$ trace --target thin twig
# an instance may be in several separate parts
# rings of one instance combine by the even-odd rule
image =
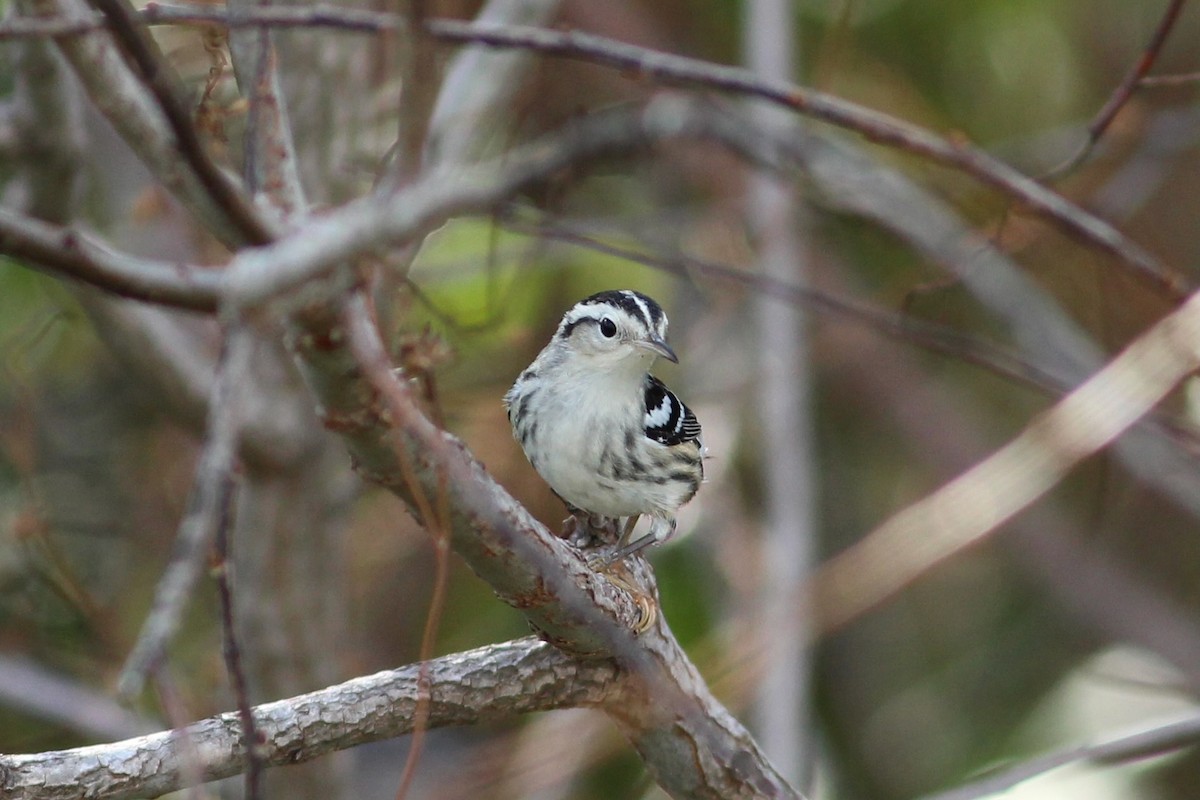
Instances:
[[[225,211],[231,222],[240,232],[248,244],[261,245],[272,241],[274,237],[269,227],[255,210],[251,202],[221,171],[205,150],[190,114],[184,105],[172,69],[136,12],[127,0],[90,0],[106,17],[115,38],[157,101],[177,140],[179,152],[217,206]]]
[[[982,368],[1000,377],[1052,397],[1061,397],[1070,387],[1061,377],[1012,351],[980,338],[937,323],[898,313],[809,286],[801,286],[775,277],[680,253],[662,255],[609,243],[575,226],[559,221],[530,223],[513,216],[501,217],[500,224],[514,232],[578,246],[664,271],[685,278],[701,277],[736,284],[763,296],[775,298],[866,327],[888,337]]]
[[[245,139],[244,175],[250,196],[264,195],[285,220],[296,218],[307,210],[307,202],[299,174],[295,144],[286,98],[282,90],[278,60],[271,29],[263,26],[257,30],[234,29],[230,32],[229,42],[235,73],[243,93],[249,101]],[[234,0],[230,5],[230,15],[237,16],[264,8],[270,8],[269,0]]]
[[[229,533],[231,528],[236,485],[232,475],[227,473],[223,478],[218,489],[220,496],[218,500],[218,521],[214,543],[214,562],[211,569],[217,588],[223,639],[223,656],[235,698],[245,751],[244,794],[248,800],[261,800],[261,775],[263,766],[259,751],[261,744],[249,698],[249,691],[234,619],[234,606],[230,575],[231,570]]]
[[[319,5],[307,6],[262,6],[254,9],[230,10],[215,6],[164,4],[149,2],[137,14],[146,25],[202,25],[219,24],[232,29],[261,28],[321,27],[353,33],[383,33],[404,30],[407,26],[405,18],[398,14]],[[37,18],[13,18],[0,21],[0,41],[28,38],[62,37],[91,32],[107,27],[104,15],[89,12],[62,16],[49,16]]]
[[[391,162],[379,179],[379,186],[385,191],[401,186],[420,172],[431,112],[438,95],[439,78],[434,47],[428,36],[424,34],[424,23],[429,17],[431,3],[426,0],[406,0],[406,26],[409,33],[402,45],[398,64],[402,96],[397,99],[397,139],[391,150]]]
[[[1060,179],[1075,169],[1085,160],[1121,110],[1128,102],[1155,62],[1176,22],[1186,0],[1171,0],[1143,52],[1113,91],[1109,98],[1087,127],[1087,137],[1078,150],[1062,163],[1048,171],[1041,179],[1047,182]]]
[[[1184,719],[1165,722],[1127,734],[1092,744],[1079,745],[1042,755],[954,789],[926,797],[922,800],[974,800],[1002,793],[1015,786],[1052,770],[1078,762],[1110,765],[1160,755],[1195,746],[1200,740],[1200,714],[1194,714]]]
[[[410,747],[396,796],[397,800],[405,800],[415,777],[429,723],[432,689],[427,663],[432,660],[436,637],[444,609],[449,580],[450,546],[450,523],[447,492],[443,478],[439,483],[437,495],[437,514],[433,519],[425,521],[425,526],[433,538],[435,557],[435,570],[433,590],[420,645],[420,657],[422,668],[418,678],[419,692]],[[413,487],[419,490],[419,484],[414,481]]]
[[[154,599],[138,638],[118,678],[118,694],[129,699],[140,693],[149,674],[155,670],[164,656],[166,646],[177,630],[219,523],[224,482],[234,466],[241,424],[241,409],[237,399],[239,389],[246,378],[253,342],[250,331],[239,325],[230,330],[218,362],[209,405],[207,437],[199,461],[187,510],[180,524],[173,554],[156,588]]]

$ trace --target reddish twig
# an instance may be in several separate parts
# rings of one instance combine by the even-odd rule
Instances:
[[[1056,180],[1071,172],[1085,160],[1121,110],[1128,102],[1155,62],[1176,22],[1185,0],[1171,0],[1143,52],[1111,94],[1109,98],[1087,127],[1087,138],[1077,151],[1065,161],[1042,176],[1042,180]]]
[[[433,591],[420,645],[420,669],[418,675],[418,697],[414,716],[412,737],[396,798],[402,800],[407,797],[414,779],[428,729],[431,710],[432,690],[428,666],[432,659],[436,636],[444,609],[449,579],[450,531],[450,516],[444,475],[439,475],[436,517],[424,521],[433,538],[436,564]],[[424,494],[414,475],[409,488]]]
[[[244,795],[247,800],[260,800],[263,765],[259,752],[259,738],[249,697],[248,685],[235,626],[233,597],[230,578],[229,537],[236,487],[233,476],[227,472],[219,486],[219,508],[214,547],[214,561],[211,571],[216,582],[220,611],[223,640],[223,656],[234,694],[243,738],[245,759]]]

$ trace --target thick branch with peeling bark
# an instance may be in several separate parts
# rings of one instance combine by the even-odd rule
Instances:
[[[245,747],[236,713],[231,712],[191,724],[181,731],[166,731],[113,743],[32,755],[0,756],[0,793],[11,800],[112,800],[153,797],[183,788],[185,775],[200,773],[208,781],[241,773],[245,763]],[[600,705],[613,693],[615,668],[606,661],[578,662],[544,643],[528,638],[439,658],[426,664],[431,697],[428,724],[433,727],[473,724],[534,711]],[[319,691],[255,707],[254,718],[263,739],[257,746],[265,764],[282,765],[303,762],[337,750],[411,732],[419,695],[420,665],[414,665],[361,677]]]
[[[344,434],[360,473],[398,493],[415,510],[429,504],[446,509],[452,546],[503,600],[520,610],[543,635],[562,649],[583,658],[611,657],[621,669],[622,695],[606,706],[643,757],[656,779],[673,797],[799,797],[770,764],[749,734],[715,699],[657,612],[649,631],[634,633],[657,602],[653,580],[637,560],[620,585],[590,569],[581,554],[548,532],[486,474],[461,443],[432,424],[419,410],[409,387],[395,376],[361,298],[350,301],[341,320],[309,319],[294,345],[331,427]],[[624,586],[635,587],[632,597]]]

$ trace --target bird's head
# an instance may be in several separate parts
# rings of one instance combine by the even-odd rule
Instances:
[[[554,345],[567,349],[591,370],[622,371],[644,373],[659,355],[678,364],[677,357],[666,341],[668,323],[665,313],[653,299],[632,290],[610,290],[593,295],[582,300],[566,312],[555,334]]]

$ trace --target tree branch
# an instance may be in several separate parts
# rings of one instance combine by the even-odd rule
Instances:
[[[0,208],[0,252],[24,261],[29,266],[59,277],[68,277],[97,287],[119,296],[189,310],[215,312],[221,296],[222,271],[181,263],[167,263],[138,258],[114,251],[79,231],[52,225]]]
[[[1198,292],[1177,310],[1160,321],[1081,386],[1036,419],[1003,448],[930,495],[899,512],[859,542],[827,563],[815,580],[820,631],[835,628],[878,604],[948,557],[982,540],[1057,484],[1079,462],[1108,445],[1154,407],[1188,374],[1200,367],[1200,296]]]
[[[219,527],[225,522],[223,512],[229,502],[230,474],[235,465],[244,411],[239,393],[243,390],[251,360],[253,341],[250,330],[240,323],[229,331],[218,365],[210,399],[207,434],[185,515],[181,521],[171,559],[157,585],[152,606],[118,679],[118,693],[128,699],[140,693],[149,674],[155,670],[163,657],[166,646],[177,630],[210,546]]]
[[[428,497],[446,496],[452,546],[504,601],[521,611],[543,636],[567,652],[586,658],[600,656],[614,659],[621,669],[621,694],[605,705],[664,789],[674,797],[707,798],[754,796],[799,797],[776,772],[743,727],[715,700],[656,610],[656,589],[643,561],[634,560],[629,573],[616,580],[592,571],[581,554],[541,526],[487,474],[455,438],[435,427],[417,408],[409,386],[397,378],[360,297],[355,294],[339,323],[303,317],[293,345],[325,413],[326,424],[344,435],[359,473],[395,492],[414,508],[413,480]]]
[[[426,163],[470,161],[477,158],[489,139],[509,125],[500,118],[510,112],[508,105],[520,89],[522,76],[528,69],[532,53],[518,51],[496,53],[484,47],[462,48],[446,71],[441,90],[431,112],[426,143]],[[548,21],[561,5],[561,0],[489,0],[476,17],[476,23],[533,25]]]
[[[307,202],[299,174],[293,133],[278,67],[278,56],[270,29],[261,28],[256,30],[231,30],[229,44],[234,68],[241,91],[249,100],[249,118],[245,138],[245,180],[252,194],[263,193],[285,220],[306,214]],[[242,14],[259,7],[258,0],[234,0],[230,4],[231,14]]]
[[[187,150],[177,134],[178,123],[174,125],[156,98],[116,49],[111,34],[105,30],[78,34],[63,34],[56,39],[59,49],[68,60],[94,103],[162,183],[220,239],[233,247],[248,241],[260,243],[269,237],[258,236],[267,228],[242,202],[228,199],[241,196],[227,176],[214,166],[202,179],[181,154]],[[92,17],[81,0],[28,0],[32,11],[40,17],[73,20]],[[192,161],[202,157],[207,162],[207,156],[193,147]],[[225,187],[212,194],[215,184]]]
[[[1062,163],[1043,176],[1042,180],[1057,180],[1073,170],[1086,159],[1122,108],[1126,105],[1154,64],[1178,18],[1185,0],[1170,0],[1167,7],[1154,32],[1149,43],[1087,127],[1087,137],[1078,150]]]
[[[1184,277],[1165,270],[1155,257],[1105,222],[1079,209],[1056,193],[980,149],[956,140],[950,140],[885,114],[821,92],[785,82],[760,79],[749,71],[647,49],[580,32],[438,19],[426,22],[426,31],[435,38],[447,42],[533,50],[548,55],[577,59],[670,83],[759,98],[796,112],[863,135],[868,140],[906,151],[963,172],[998,191],[1075,238],[1114,256],[1150,287],[1168,297],[1183,297],[1189,284]],[[232,16],[224,11],[194,7],[150,5],[142,15],[148,23],[215,22],[230,25],[321,25],[356,31],[398,30],[405,25],[401,16],[316,7],[295,9],[271,8]],[[68,18],[58,29],[48,24],[45,31],[78,30],[86,24]]]
[[[245,767],[245,747],[236,711],[192,723],[181,732],[167,731],[114,743],[31,755],[0,756],[0,793],[12,800],[114,800],[153,797],[185,787],[184,778],[191,771],[210,781],[240,773]],[[428,724],[433,727],[473,724],[529,712],[601,704],[613,693],[615,668],[607,661],[580,662],[531,637],[439,658],[426,663],[432,695]],[[296,764],[342,749],[411,732],[419,691],[420,664],[362,677],[304,695],[255,707],[255,722],[264,739],[258,744],[264,763],[272,765]]]
[[[273,245],[241,252],[228,263],[226,303],[235,308],[251,309],[328,274],[358,256],[382,246],[411,241],[457,215],[487,211],[507,201],[523,189],[547,179],[565,167],[577,167],[600,158],[629,153],[666,140],[683,139],[717,141],[752,162],[780,169],[794,159],[780,147],[749,130],[737,116],[717,111],[701,102],[668,95],[639,110],[622,109],[597,114],[569,126],[563,131],[485,163],[468,165],[443,164],[426,171],[410,185],[384,196],[372,195],[352,202],[312,220],[301,230],[285,235]]]
[[[207,197],[221,210],[245,243],[252,245],[266,244],[273,238],[271,230],[255,211],[249,199],[219,168],[207,153],[188,110],[184,107],[173,69],[168,63],[128,0],[89,0],[105,15],[114,39],[136,69],[163,114],[177,145],[177,151],[195,176]]]
[[[974,800],[998,794],[1047,772],[1073,763],[1085,761],[1097,764],[1112,764],[1160,755],[1184,748],[1193,747],[1200,741],[1200,713],[1187,718],[1162,724],[1092,744],[1083,744],[1035,757],[960,787],[923,798],[923,800]]]

